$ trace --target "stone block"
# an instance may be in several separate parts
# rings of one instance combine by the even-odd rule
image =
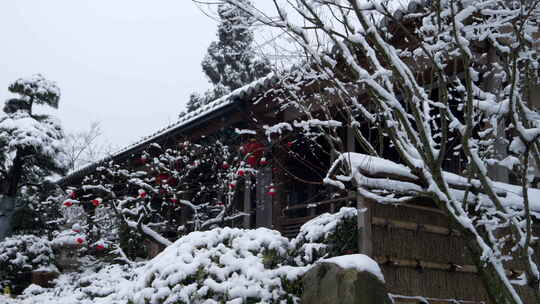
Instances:
[[[333,263],[327,263],[323,262],[316,265],[304,275],[302,281],[304,290],[301,303],[306,304],[391,304],[392,302],[387,292],[385,285],[376,276],[369,272],[352,269],[343,268]]]

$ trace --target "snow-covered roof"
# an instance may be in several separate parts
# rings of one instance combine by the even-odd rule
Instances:
[[[149,144],[157,141],[161,138],[173,132],[181,130],[189,126],[202,118],[218,112],[226,107],[236,103],[240,100],[244,100],[249,98],[268,89],[277,82],[278,76],[272,72],[266,76],[235,90],[228,94],[213,101],[208,104],[203,106],[196,110],[188,113],[181,117],[175,122],[167,126],[148,136],[144,137],[138,141],[121,149],[109,156],[94,163],[89,164],[71,173],[67,176],[57,181],[58,184],[64,184],[70,180],[79,177],[92,171],[101,163],[117,158],[123,155],[135,153]]]
[[[390,160],[354,152],[342,153],[334,163],[329,172],[333,173],[339,165],[344,164],[350,169],[349,176],[334,179],[329,176],[325,178],[325,183],[344,189],[342,181],[349,178],[355,181],[359,188],[386,192],[406,196],[413,196],[417,194],[426,192],[427,188],[416,183],[419,179],[408,167]],[[449,187],[449,192],[455,199],[462,200],[468,199],[471,203],[479,203],[488,207],[493,204],[490,198],[485,194],[481,192],[475,194],[469,193],[470,189],[482,189],[481,181],[449,172],[443,171],[442,175]],[[492,181],[493,190],[502,200],[505,207],[518,210],[522,209],[524,205],[524,198],[521,186],[500,182]],[[528,188],[529,207],[531,212],[536,218],[540,218],[540,189]],[[376,200],[383,201],[383,196],[371,197]]]
[[[198,119],[211,113],[215,112],[220,109],[235,102],[239,98],[246,98],[255,94],[275,83],[277,78],[274,73],[270,73],[270,74],[247,85],[237,89],[226,95],[206,105],[205,105],[194,111],[190,112],[183,116],[177,121],[159,130],[153,134],[145,137],[139,141],[122,149],[115,153],[116,156],[135,147],[148,144],[154,141],[160,136],[180,127],[185,126]]]

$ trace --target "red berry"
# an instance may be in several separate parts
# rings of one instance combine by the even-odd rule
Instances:
[[[71,199],[75,199],[76,197],[76,193],[74,190],[72,193],[71,191],[70,197]]]
[[[275,188],[271,187],[267,193],[267,194],[271,196],[275,196],[277,193]]]
[[[251,167],[254,167],[256,165],[257,161],[257,157],[253,155],[252,155],[248,157],[247,162]]]
[[[229,186],[232,190],[233,189],[236,187],[236,184],[232,183],[230,183]]]
[[[167,184],[174,187],[175,186],[178,184],[178,180],[176,178],[172,177],[167,180]]]
[[[238,175],[240,176],[244,176],[245,175],[245,171],[243,170],[238,170]]]
[[[290,142],[287,142],[287,147],[290,148],[292,147],[294,143],[292,141],[288,141]]]
[[[101,201],[99,199],[95,199],[91,201],[93,206],[98,207],[100,205]]]
[[[73,202],[69,201],[65,201],[63,204],[64,206],[69,207],[73,206]]]
[[[82,244],[83,244],[85,240],[82,238],[77,238],[76,241],[77,243]]]
[[[99,245],[96,245],[96,249],[99,251],[101,251],[105,249],[105,246],[101,244],[97,244]]]
[[[226,162],[225,161],[222,165],[222,166],[223,169],[227,169],[231,166]]]
[[[145,191],[141,190],[139,190],[139,196],[140,198],[144,198],[148,195],[147,194]]]
[[[260,163],[260,165],[264,166],[268,164],[268,161],[264,158],[262,158],[259,163]]]
[[[169,175],[165,173],[161,173],[156,176],[156,182],[161,183],[167,183],[168,178],[169,180]]]
[[[173,199],[172,197],[171,202],[174,204],[178,203],[178,200],[174,198]]]

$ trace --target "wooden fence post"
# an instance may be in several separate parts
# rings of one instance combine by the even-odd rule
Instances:
[[[358,243],[359,253],[367,255],[372,257],[372,221],[371,210],[369,204],[365,199],[358,195],[357,196],[358,224]]]
[[[251,228],[251,181],[248,177],[245,181],[244,198],[243,208],[245,213],[250,214],[250,216],[244,216],[243,219],[243,226],[246,230],[247,229]]]

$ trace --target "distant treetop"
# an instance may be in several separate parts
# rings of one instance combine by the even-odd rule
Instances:
[[[258,57],[253,46],[254,36],[252,28],[254,20],[250,15],[232,5],[223,3],[218,6],[218,14],[221,21],[217,31],[218,40],[211,43],[205,56],[201,64],[203,70],[213,85],[211,89],[202,94],[196,93],[192,94],[187,105],[187,111],[190,112],[244,85],[267,75],[271,71],[269,62]],[[244,2],[250,3],[248,0]]]

